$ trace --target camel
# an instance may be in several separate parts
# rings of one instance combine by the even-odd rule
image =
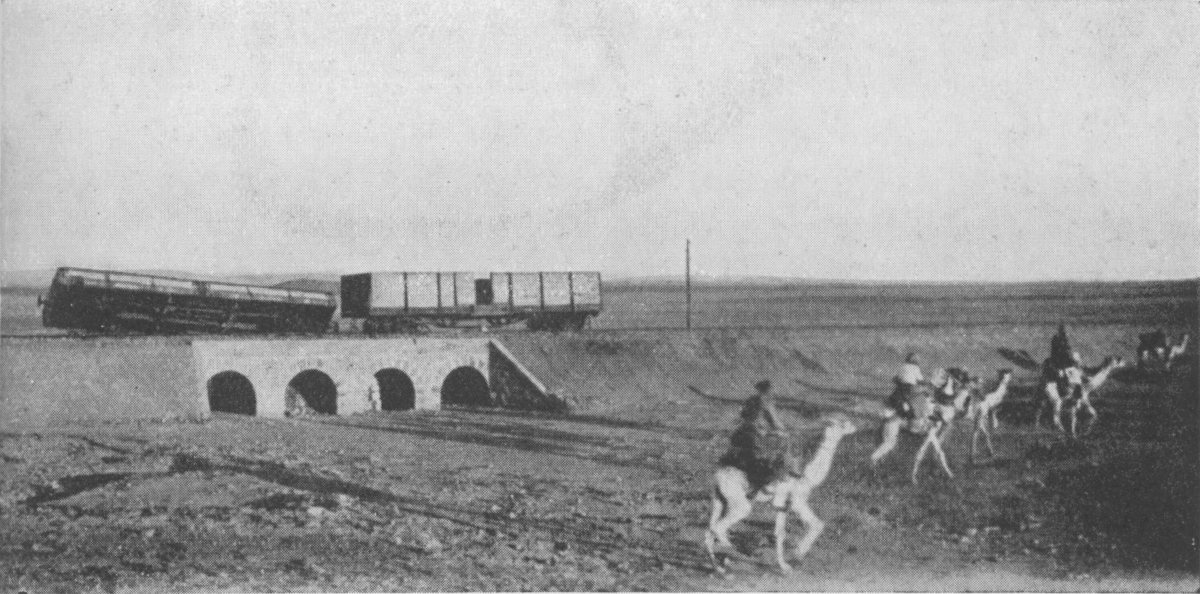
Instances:
[[[1186,354],[1190,339],[1190,334],[1184,333],[1177,344],[1169,346],[1165,359],[1165,367],[1168,371],[1173,367],[1176,361]]]
[[[880,444],[870,457],[872,467],[876,466],[895,449],[901,429],[924,437],[923,443],[918,450],[911,474],[911,479],[914,485],[918,483],[918,471],[927,451],[932,450],[948,476],[954,478],[942,445],[956,416],[964,410],[978,380],[959,370],[950,370],[946,372],[939,370],[934,376],[947,375],[945,383],[938,388],[939,398],[932,400],[925,395],[925,406],[919,408],[928,414],[919,413],[912,419],[905,419],[895,415],[886,417],[880,430],[882,439]]]
[[[932,425],[916,455],[911,475],[913,485],[918,485],[918,472],[926,452],[932,448],[938,457],[942,467],[949,478],[955,478],[949,466],[943,445],[953,427],[955,418],[966,410],[971,397],[978,387],[978,378],[962,373],[958,379],[954,379],[951,383],[955,385],[953,400],[935,401],[931,419]]]
[[[1167,360],[1167,355],[1169,351],[1169,340],[1165,332],[1161,330],[1157,330],[1153,332],[1143,333],[1139,335],[1138,356],[1138,365],[1139,369],[1144,370],[1148,369],[1152,362],[1163,363]]]
[[[1051,359],[1047,358],[1043,365],[1042,385],[1044,400],[1039,404],[1035,420],[1035,427],[1040,426],[1045,412],[1048,406],[1052,411],[1052,419],[1055,427],[1062,431],[1066,431],[1061,421],[1061,417],[1065,400],[1080,389],[1084,380],[1084,374],[1082,369],[1078,364],[1059,370],[1053,368]],[[1060,393],[1059,388],[1060,379],[1066,386],[1065,393]]]
[[[1086,434],[1093,429],[1098,420],[1098,413],[1091,403],[1090,398],[1091,394],[1097,390],[1106,382],[1112,372],[1128,365],[1121,357],[1107,357],[1100,367],[1085,376],[1078,391],[1067,397],[1070,405],[1068,409],[1069,427],[1068,434],[1072,437],[1077,437],[1077,420],[1080,409],[1086,410],[1091,418]]]
[[[974,463],[979,436],[983,435],[989,456],[994,457],[995,455],[991,437],[991,430],[998,428],[999,424],[997,413],[999,406],[1007,395],[1009,386],[1014,372],[1010,369],[1000,369],[998,373],[997,384],[994,389],[971,403],[968,417],[974,417],[975,427],[972,437],[970,453],[970,460]]]
[[[784,557],[788,511],[795,513],[806,528],[806,532],[795,548],[795,561],[802,560],[825,528],[808,503],[813,490],[824,482],[831,468],[834,455],[841,440],[859,429],[846,415],[836,414],[830,418],[823,432],[823,439],[809,462],[799,474],[792,472],[783,473],[757,492],[752,492],[747,475],[743,470],[729,466],[719,467],[714,475],[715,483],[712,498],[712,512],[705,538],[705,545],[715,570],[721,573],[725,572],[724,559],[718,560],[716,548],[733,549],[727,534],[732,527],[750,515],[754,502],[771,502],[776,511],[774,532],[776,560],[782,571],[791,572],[791,566]]]

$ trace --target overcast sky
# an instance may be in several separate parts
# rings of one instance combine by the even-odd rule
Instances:
[[[1200,276],[1198,188],[1200,14],[1196,2],[967,2],[943,4],[776,2],[303,2],[54,2],[6,0],[3,5],[3,267],[16,271],[64,265],[218,273],[288,271],[597,269],[618,276],[682,273],[684,239],[692,237],[694,269],[707,274],[903,280],[1148,279]]]

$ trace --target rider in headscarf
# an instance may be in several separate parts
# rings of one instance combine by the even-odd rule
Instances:
[[[1042,371],[1042,377],[1043,385],[1053,382],[1057,385],[1058,393],[1064,397],[1069,396],[1068,391],[1074,391],[1081,381],[1082,371],[1082,363],[1079,353],[1071,349],[1064,325],[1060,324],[1058,331],[1051,339],[1050,356],[1045,360]]]
[[[1073,366],[1075,362],[1066,332],[1064,324],[1060,324],[1057,333],[1051,338],[1050,353],[1050,363],[1056,369],[1061,370]]]
[[[757,490],[768,483],[776,472],[783,466],[785,454],[782,437],[786,430],[774,405],[774,397],[769,380],[762,380],[756,384],[756,393],[746,400],[740,412],[739,424],[731,436],[729,448],[719,463],[739,468],[745,472],[753,490]]]
[[[886,401],[886,405],[900,417],[906,419],[914,419],[915,413],[911,400],[917,386],[926,382],[920,367],[920,360],[916,353],[909,353],[906,358],[900,370],[893,379],[895,387],[893,392]]]

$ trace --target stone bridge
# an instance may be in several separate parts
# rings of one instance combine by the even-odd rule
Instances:
[[[411,337],[403,338],[282,340],[260,339],[199,339],[192,342],[198,393],[206,395],[211,410],[280,418],[301,402],[312,411],[328,414],[350,414],[374,410],[438,409],[442,404],[487,405],[492,401],[489,385],[489,340],[484,338],[445,338]]]
[[[0,417],[16,426],[45,426],[62,422],[131,419],[203,418],[215,411],[277,418],[298,410],[340,415],[379,410],[436,410],[445,405],[556,409],[562,404],[497,341],[486,337],[417,337],[385,338],[176,338],[158,337],[5,341],[2,346],[5,363],[0,384]]]

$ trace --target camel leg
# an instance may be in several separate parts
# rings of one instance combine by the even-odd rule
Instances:
[[[719,492],[714,486],[714,491],[711,500],[712,511],[708,528],[705,533],[705,546],[714,569],[719,572],[725,572],[724,565],[718,559],[716,553],[716,545],[719,537],[716,531],[716,527],[722,516],[726,511],[723,498]]]
[[[788,513],[786,509],[776,510],[775,519],[775,529],[774,533],[776,558],[781,570],[786,573],[792,570],[785,558],[784,551],[784,546],[786,539],[786,528],[788,517]]]
[[[932,428],[926,435],[925,439],[919,449],[916,455],[911,475],[911,480],[915,486],[918,482],[918,471],[925,455],[930,446],[936,440],[935,433],[937,428]]]
[[[979,425],[978,423],[972,434],[969,459],[973,465],[976,457],[976,454],[979,435],[984,431],[983,427],[987,422],[985,418]]]
[[[725,513],[709,527],[717,546],[732,547],[728,535],[729,529],[749,516],[752,510],[752,504],[743,492],[731,493],[725,491],[721,491],[725,501]]]
[[[1065,431],[1061,418],[1063,411],[1063,400],[1060,396],[1056,387],[1052,384],[1047,384],[1045,392],[1048,400],[1048,404],[1051,411],[1053,424],[1059,431]],[[1038,425],[1040,426],[1040,413]]]
[[[936,435],[934,439],[931,442],[932,447],[946,473],[950,478],[954,477],[953,473],[950,468],[947,457],[942,446],[942,441],[949,433],[949,426],[947,426],[945,430],[940,435]]]
[[[897,417],[893,417],[886,420],[881,429],[882,437],[881,443],[872,454],[870,458],[872,466],[876,466],[879,462],[893,451],[897,444],[902,423],[902,419]]]
[[[983,433],[989,457],[995,458],[995,454],[994,447],[991,437],[991,431],[987,429],[985,424],[983,429]]]
[[[973,433],[970,454],[970,458],[973,464],[975,460],[979,436],[982,435],[984,438],[984,444],[987,450],[989,457],[994,458],[995,454],[986,417],[982,417],[977,425]]]
[[[1046,402],[1039,406],[1037,418],[1035,420],[1035,425],[1040,427],[1043,414],[1047,406],[1052,410],[1053,418],[1052,416],[1053,424],[1060,430],[1065,430],[1061,422],[1062,406],[1063,402],[1054,383],[1047,383],[1044,387],[1044,393],[1046,397]]]
[[[1080,402],[1090,417],[1088,424],[1087,429],[1084,433],[1085,435],[1090,433],[1095,427],[1098,422],[1098,413],[1089,400],[1085,399]]]
[[[805,557],[824,530],[825,525],[823,521],[819,519],[809,505],[807,492],[793,497],[792,508],[806,528],[805,534],[797,544],[795,551],[795,558],[798,562]]]

